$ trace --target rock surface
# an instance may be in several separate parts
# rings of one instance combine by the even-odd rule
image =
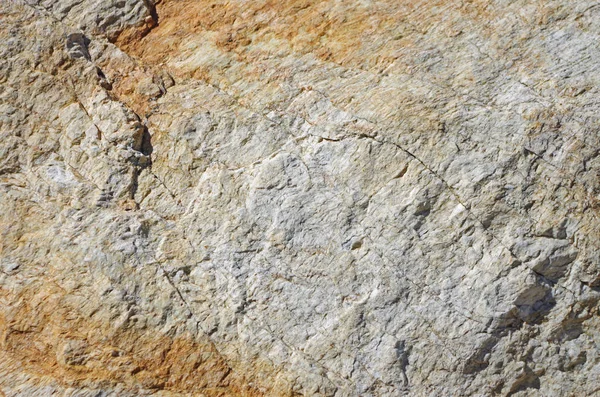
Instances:
[[[314,1],[70,0],[3,0],[0,9],[0,396],[478,396],[579,396],[600,394],[600,72],[600,7],[596,1],[425,1]]]

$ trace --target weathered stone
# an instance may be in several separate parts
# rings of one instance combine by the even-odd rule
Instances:
[[[596,395],[600,389],[600,327],[599,116],[600,8],[592,1],[398,1],[360,2],[137,0],[21,0],[0,2],[0,376],[0,396],[167,396],[284,395],[329,396],[532,395],[547,396]]]

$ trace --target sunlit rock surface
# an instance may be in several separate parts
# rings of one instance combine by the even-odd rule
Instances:
[[[57,0],[0,0],[0,397],[8,396],[521,396],[585,396],[600,393],[600,88],[600,7],[596,1],[392,1],[305,1]]]

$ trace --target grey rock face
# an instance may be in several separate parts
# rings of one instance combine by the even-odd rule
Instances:
[[[32,1],[0,2],[0,396],[181,396],[204,395],[408,396],[455,395],[557,396],[594,395],[600,391],[600,229],[599,82],[600,8],[593,1],[506,2],[287,2],[111,1]]]

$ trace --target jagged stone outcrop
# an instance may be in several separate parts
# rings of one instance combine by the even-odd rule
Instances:
[[[593,395],[600,392],[600,245],[599,77],[600,8],[594,1],[386,1],[370,2],[131,0],[13,0],[0,3],[0,396],[214,396],[245,395],[368,396],[493,395],[550,396]]]

